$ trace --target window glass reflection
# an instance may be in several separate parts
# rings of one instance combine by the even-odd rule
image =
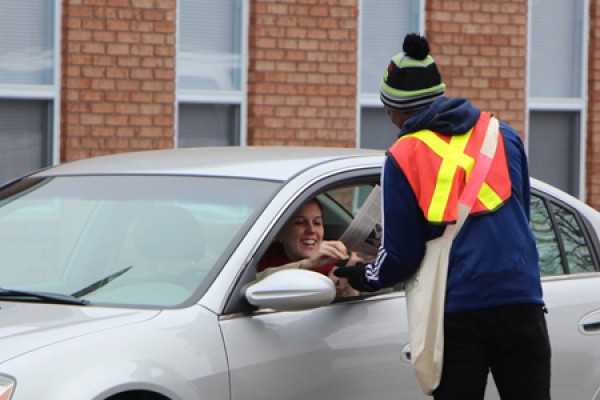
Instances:
[[[559,229],[568,263],[569,273],[594,272],[594,267],[592,258],[582,230],[575,215],[571,212],[564,208],[552,203],[552,206]]]
[[[539,255],[539,265],[542,276],[559,275],[564,274],[564,269],[560,255],[560,251],[557,239],[548,210],[542,199],[536,196],[532,196],[531,201],[531,225],[535,237]]]

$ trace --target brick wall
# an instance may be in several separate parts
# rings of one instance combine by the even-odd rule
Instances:
[[[588,97],[589,101],[588,105],[587,126],[587,149],[586,162],[587,174],[586,179],[587,197],[586,201],[593,207],[600,210],[600,4],[600,0],[590,0],[590,29],[589,50],[588,73]]]
[[[123,151],[173,147],[174,130],[176,0],[63,0],[60,162]],[[250,0],[247,143],[253,145],[355,146],[358,19],[358,0]],[[426,0],[426,32],[443,78],[448,87],[446,95],[468,97],[476,106],[493,112],[523,135],[525,130],[527,11],[528,0]],[[600,206],[600,0],[591,0],[586,165],[587,202],[596,208]]]
[[[358,18],[357,13],[358,0],[330,0],[326,2],[315,0],[252,0],[250,6],[248,92],[248,143],[255,145],[286,145],[354,147],[356,142],[356,107]]]
[[[426,5],[426,32],[431,45],[432,55],[436,60],[444,81],[448,87],[446,94],[450,96],[468,97],[476,106],[494,113],[503,121],[513,126],[523,138],[525,125],[527,18],[527,0],[427,0]]]
[[[174,127],[175,61],[175,22],[176,0],[63,0],[62,38],[61,133],[61,162],[94,156],[125,151],[173,147]]]

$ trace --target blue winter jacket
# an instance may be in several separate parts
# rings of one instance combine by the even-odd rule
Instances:
[[[500,131],[504,138],[508,166],[512,184],[512,196],[495,212],[469,217],[454,241],[450,256],[447,286],[446,313],[514,304],[543,304],[537,251],[534,237],[529,224],[530,187],[527,160],[522,142],[515,130],[504,123],[500,123]],[[385,162],[381,182],[383,196],[382,201],[383,241],[376,261],[367,266],[366,277],[375,286],[388,287],[404,280],[416,271],[424,255],[427,241],[442,235],[445,226],[427,222],[407,179],[392,157],[388,156]],[[460,135],[469,131],[479,118],[480,110],[465,99],[440,97],[426,109],[412,116],[403,126],[399,136],[425,129],[446,135]]]

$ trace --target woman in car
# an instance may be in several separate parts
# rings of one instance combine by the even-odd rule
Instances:
[[[286,224],[273,243],[259,262],[257,276],[259,280],[273,273],[282,269],[296,268],[307,269],[326,275],[335,283],[338,290],[338,295],[351,295],[359,293],[351,289],[347,283],[346,279],[341,279],[334,276],[333,271],[336,267],[335,263],[342,262],[352,265],[361,260],[355,253],[349,254],[346,247],[342,242],[337,240],[327,241],[323,240],[324,234],[324,227],[321,207],[315,198],[302,205],[294,215]]]

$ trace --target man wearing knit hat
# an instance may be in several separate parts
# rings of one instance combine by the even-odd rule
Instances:
[[[489,169],[467,219],[452,243],[448,264],[445,304],[443,365],[441,379],[433,394],[436,400],[456,399],[467,400],[483,399],[489,371],[502,399],[550,400],[550,350],[535,240],[529,224],[530,191],[527,158],[522,142],[513,128],[500,122],[493,156],[489,160]],[[383,197],[383,241],[376,260],[372,263],[337,269],[335,275],[348,278],[354,289],[372,291],[407,280],[417,271],[424,257],[427,242],[440,236],[458,220],[458,201],[479,157],[490,115],[474,107],[468,99],[444,97],[445,87],[434,60],[429,54],[429,44],[425,38],[415,34],[405,36],[402,52],[392,58],[382,80],[380,97],[391,120],[400,130],[399,138],[388,150],[381,181]]]

